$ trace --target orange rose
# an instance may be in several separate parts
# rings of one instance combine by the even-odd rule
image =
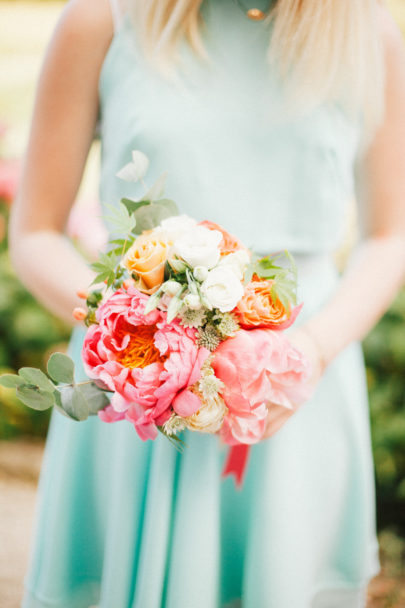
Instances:
[[[225,255],[233,252],[239,249],[245,249],[244,245],[235,237],[224,230],[224,229],[216,223],[206,220],[198,223],[202,225],[211,230],[217,230],[222,233],[223,238],[219,244],[221,255]]]
[[[158,290],[164,279],[164,268],[169,250],[172,244],[171,241],[166,241],[162,235],[156,234],[149,230],[138,236],[124,257],[123,263],[131,275],[135,274],[135,284],[138,289],[144,293],[151,294]]]
[[[246,328],[255,327],[265,327],[275,329],[288,326],[291,314],[291,310],[286,310],[282,303],[278,298],[273,302],[271,295],[271,289],[274,281],[262,279],[254,275],[253,280],[246,285],[244,294],[237,306],[234,312],[238,313],[238,319],[241,326]]]

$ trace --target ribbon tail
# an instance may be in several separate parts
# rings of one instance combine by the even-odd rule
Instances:
[[[250,448],[250,446],[245,444],[239,444],[230,447],[228,453],[224,468],[222,473],[222,477],[225,477],[229,475],[235,475],[235,485],[240,488],[242,486],[244,475],[246,469]]]

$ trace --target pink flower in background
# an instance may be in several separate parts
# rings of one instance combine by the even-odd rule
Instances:
[[[21,161],[16,158],[0,158],[0,199],[8,204],[12,203],[16,195],[21,169]],[[9,128],[9,126],[4,121],[0,121],[0,140],[3,139]]]
[[[308,398],[311,390],[308,384],[309,371],[308,366],[301,352],[296,349],[282,332],[264,329],[241,330],[235,336],[221,343],[215,352],[215,356],[212,365],[216,375],[225,385],[222,395],[229,410],[220,434],[226,443],[254,443],[259,441],[264,431],[266,420],[264,405],[278,404],[289,409],[294,409]]]
[[[66,229],[67,235],[78,243],[81,248],[92,258],[96,258],[99,252],[105,249],[108,241],[108,231],[101,218],[101,210],[99,202],[96,200],[87,201],[79,200],[73,207],[70,213]]]
[[[181,415],[191,415],[198,409],[200,401],[184,391],[198,380],[202,364],[210,353],[207,349],[197,347],[196,332],[193,328],[186,328],[176,322],[167,323],[166,312],[156,309],[145,315],[144,311],[148,296],[139,291],[136,287],[130,286],[127,291],[119,289],[96,310],[98,325],[91,325],[85,337],[82,354],[85,370],[89,377],[100,380],[114,393],[109,406],[99,414],[102,420],[109,422],[125,419],[133,423],[141,439],[154,439],[157,434],[157,427],[167,421],[171,414],[171,405],[176,410],[176,402]]]
[[[21,164],[19,159],[0,159],[0,199],[3,200],[9,204],[11,204],[16,195],[20,173]]]

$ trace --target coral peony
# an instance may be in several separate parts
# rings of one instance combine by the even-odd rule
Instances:
[[[268,280],[255,277],[245,287],[244,295],[239,301],[234,312],[238,315],[238,320],[241,326],[246,328],[255,327],[265,327],[271,329],[285,329],[291,325],[295,320],[302,307],[302,304],[293,308],[292,310],[287,310],[277,297],[274,302],[271,293],[274,284],[274,280]]]
[[[222,342],[216,350],[212,365],[216,375],[225,385],[222,394],[229,411],[221,431],[222,438],[228,443],[243,441],[245,443],[253,443],[259,440],[264,431],[265,423],[263,404],[275,403],[292,410],[310,396],[308,365],[301,352],[296,349],[282,332],[264,329],[240,330],[234,337]]]
[[[165,312],[157,309],[145,315],[144,310],[148,297],[132,286],[126,291],[121,289],[114,293],[96,312],[98,325],[92,325],[87,331],[83,346],[83,361],[86,372],[90,378],[101,380],[113,394],[110,406],[98,413],[101,419],[108,422],[125,419],[133,423],[141,439],[156,438],[157,427],[167,421],[171,414],[171,404],[176,408],[176,402],[182,415],[192,415],[201,404],[193,398],[186,400],[187,394],[183,392],[199,378],[201,366],[210,353],[207,349],[198,347],[194,328],[186,328],[175,322],[168,324]]]

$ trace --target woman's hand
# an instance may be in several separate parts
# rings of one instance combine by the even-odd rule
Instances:
[[[288,334],[289,341],[300,351],[304,354],[308,361],[310,369],[310,373],[308,381],[314,392],[326,366],[326,362],[319,347],[312,334],[304,325],[302,327],[295,329]],[[282,427],[287,420],[297,411],[301,404],[293,409],[288,409],[282,405],[272,404],[269,408],[266,427],[262,439],[266,439],[271,436]]]

